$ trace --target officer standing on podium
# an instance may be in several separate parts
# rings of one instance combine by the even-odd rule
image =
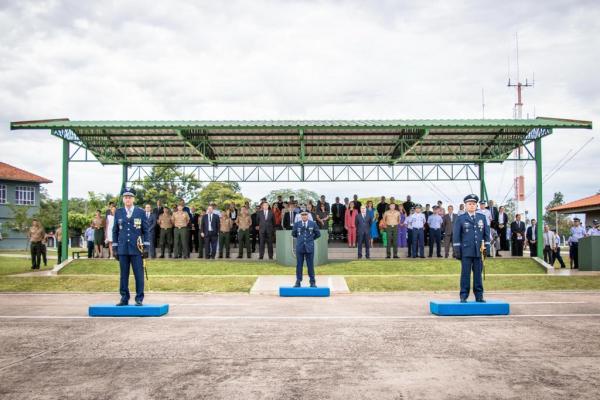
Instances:
[[[316,287],[316,284],[314,268],[314,240],[320,237],[320,232],[317,224],[313,221],[308,220],[308,212],[304,209],[301,213],[301,220],[294,223],[292,231],[292,236],[297,239],[296,246],[296,256],[297,260],[296,273],[296,282],[294,286],[296,288],[300,287],[303,276],[303,268],[304,260],[306,259],[307,268],[310,281],[310,287]]]
[[[483,268],[481,247],[483,242],[487,254],[490,254],[490,229],[485,215],[476,213],[478,198],[475,194],[469,194],[464,199],[466,212],[457,218],[453,229],[453,243],[454,257],[461,260],[460,299],[461,303],[466,303],[468,297],[470,292],[471,270],[473,271],[473,291],[476,302],[485,302],[483,295],[482,268]]]
[[[133,270],[135,281],[136,292],[135,301],[136,306],[141,306],[144,298],[144,281],[143,258],[147,258],[150,238],[149,234],[148,223],[145,211],[134,205],[135,199],[135,190],[126,186],[121,192],[124,207],[116,209],[113,228],[113,252],[118,255],[120,267],[120,291],[121,299],[117,306],[127,306],[130,298],[129,285],[129,275],[130,265]],[[143,252],[139,251],[137,243],[141,236],[143,244]]]

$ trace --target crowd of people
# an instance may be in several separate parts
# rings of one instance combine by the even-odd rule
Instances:
[[[213,202],[205,210],[187,206],[183,200],[167,208],[159,199],[154,206],[147,204],[143,206],[151,235],[149,254],[150,258],[190,258],[194,252],[198,258],[231,258],[233,248],[237,248],[237,258],[250,257],[258,250],[259,259],[263,259],[266,251],[269,260],[273,257],[276,230],[291,230],[295,222],[300,221],[300,211],[307,210],[309,220],[314,221],[320,229],[328,231],[330,241],[345,242],[349,248],[357,248],[357,258],[370,258],[370,249],[374,246],[386,247],[386,258],[399,258],[398,248],[407,248],[408,258],[425,258],[425,248],[428,247],[428,257],[449,257],[452,253],[452,231],[456,218],[465,212],[464,204],[459,204],[458,209],[439,200],[435,205],[414,203],[409,194],[403,202],[382,196],[376,205],[371,201],[361,202],[355,193],[352,199],[336,197],[330,204],[323,195],[315,203],[311,200],[301,204],[292,195],[285,202],[281,195],[270,205],[264,197],[254,208],[247,202],[239,209],[233,204],[229,204],[222,210]],[[485,215],[490,229],[492,256],[501,256],[500,251],[510,251],[512,256],[521,256],[528,247],[530,256],[537,256],[537,231],[535,218],[527,226],[519,213],[511,222],[503,206],[497,207],[493,201],[480,201],[478,213]],[[98,210],[84,234],[89,258],[112,257],[112,235],[115,219],[116,205],[111,202],[105,212]],[[582,227],[579,219],[575,217],[568,241],[571,267],[578,268],[577,243],[583,236],[600,235],[599,222],[595,220],[589,230]],[[39,268],[42,258],[46,264],[45,242],[48,238],[38,220],[34,221],[29,233],[33,268]],[[560,254],[560,240],[556,232],[544,226],[544,260],[553,265],[557,260],[563,268],[565,264]],[[61,243],[62,233],[59,227],[55,233],[56,242]]]

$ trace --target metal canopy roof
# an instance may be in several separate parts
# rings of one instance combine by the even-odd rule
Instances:
[[[88,150],[103,164],[228,164],[260,165],[269,164],[346,164],[446,163],[497,162],[505,160],[514,149],[535,139],[552,133],[552,129],[567,128],[592,129],[592,122],[540,117],[526,120],[504,119],[462,120],[291,120],[239,121],[71,121],[67,119],[54,120],[11,122],[11,129],[50,129],[53,135],[66,139]]]

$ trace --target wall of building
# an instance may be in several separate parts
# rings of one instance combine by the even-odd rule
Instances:
[[[34,204],[30,206],[23,206],[28,208],[28,215],[32,216],[39,211],[40,197],[40,186],[38,183],[24,182],[4,181],[0,180],[0,185],[5,185],[7,192],[7,200],[6,204],[0,204],[0,232],[2,232],[2,240],[0,240],[0,249],[25,249],[27,245],[27,239],[26,234],[11,229],[7,226],[7,222],[11,220],[13,216],[9,204],[16,204],[16,186],[28,186],[34,188]]]

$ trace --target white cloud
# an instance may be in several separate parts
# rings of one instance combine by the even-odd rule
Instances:
[[[514,33],[519,30],[522,76],[536,75],[536,87],[525,91],[525,114],[578,118],[596,120],[600,112],[600,78],[595,70],[600,63],[600,4],[593,1],[546,1],[543,8],[535,1],[400,2],[391,1],[201,2],[81,2],[77,1],[9,2],[0,4],[0,159],[53,179],[48,187],[52,196],[60,196],[61,141],[45,132],[8,131],[9,120],[67,117],[74,119],[223,119],[340,118],[478,118],[481,114],[481,89],[485,87],[486,117],[511,117],[515,94],[506,87],[509,54],[514,62]],[[545,202],[559,189],[569,200],[595,193],[599,189],[593,166],[597,166],[598,128],[591,132],[559,131],[544,140],[544,169],[549,172],[570,149],[574,153],[590,136],[596,139],[545,184]],[[332,197],[337,193],[375,195],[385,192],[403,195],[409,192],[425,201],[436,201],[440,195],[428,185],[404,182],[377,184],[301,184]],[[71,194],[83,197],[87,191],[116,192],[120,185],[121,169],[90,164],[71,164]],[[492,197],[504,197],[512,179],[512,164],[487,166],[488,190]],[[445,195],[458,201],[466,191],[477,190],[478,182],[435,183]],[[243,184],[244,193],[257,200],[274,185]],[[530,164],[526,170],[527,186],[532,187],[534,174]]]

